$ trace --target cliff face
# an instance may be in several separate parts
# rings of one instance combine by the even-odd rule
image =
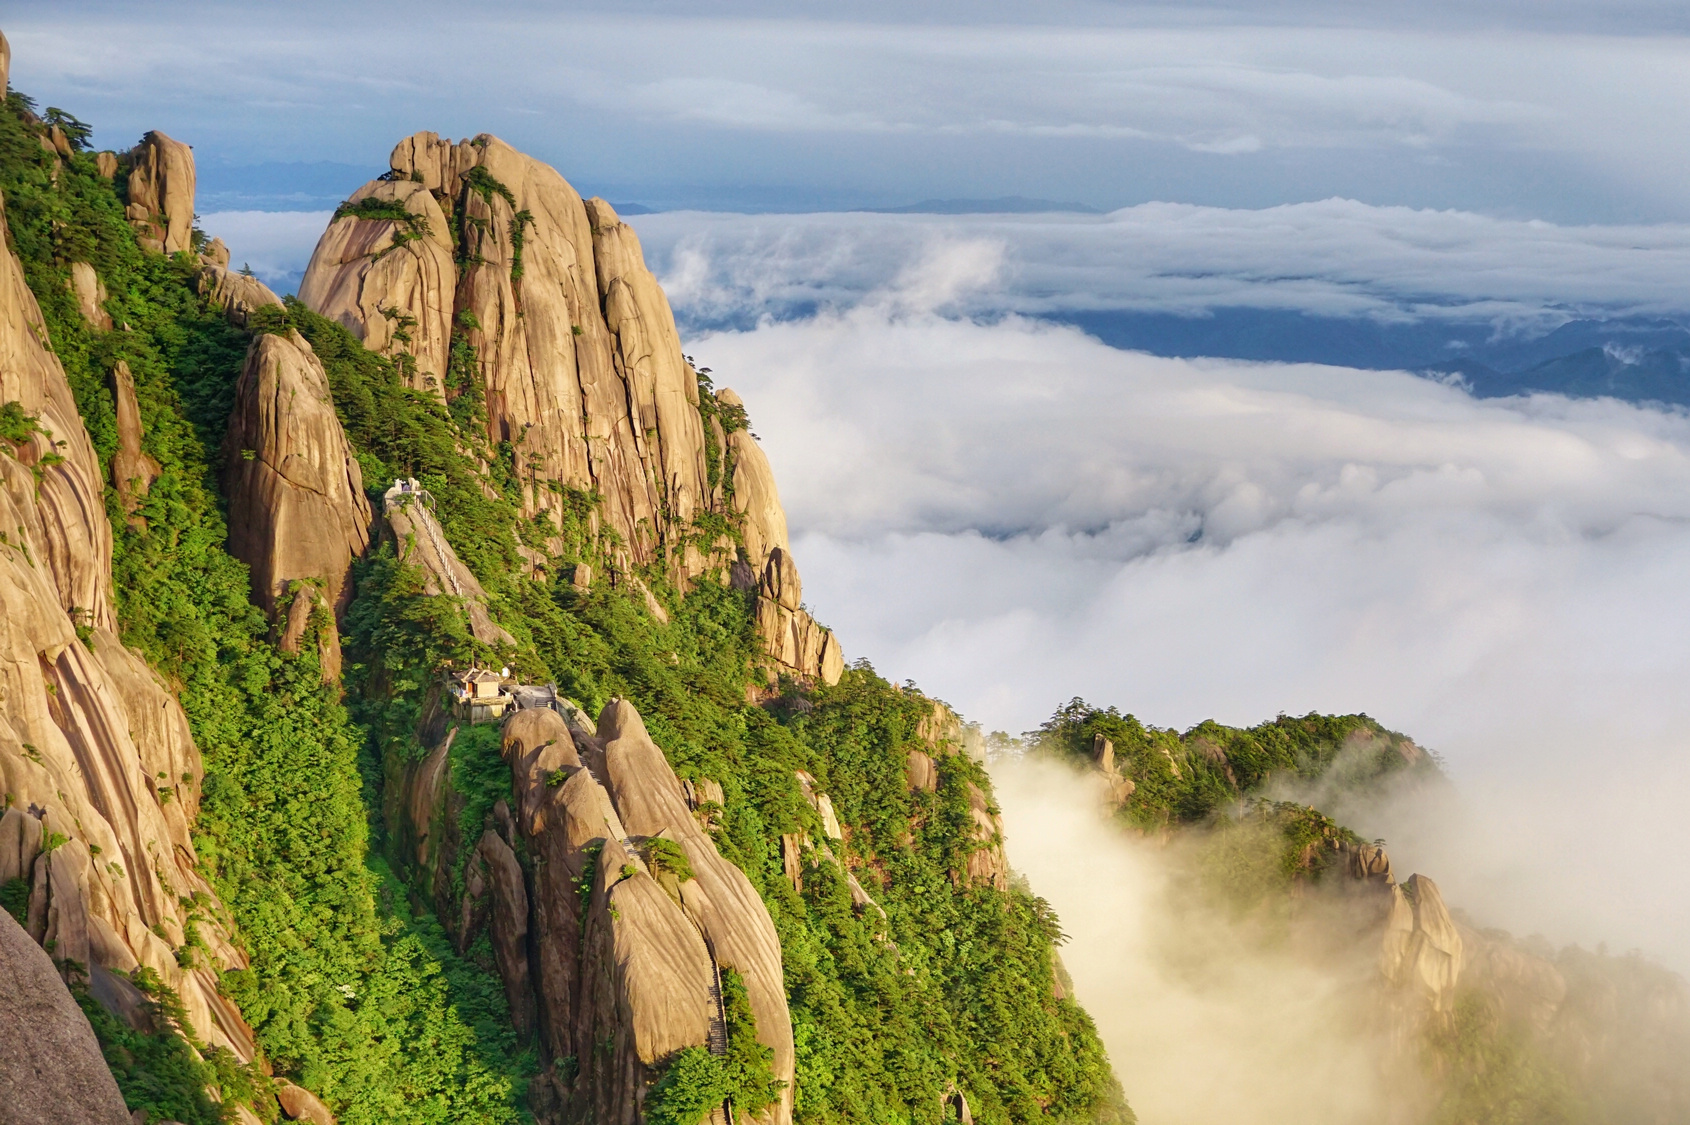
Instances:
[[[613,535],[608,562],[612,583],[627,581],[633,568],[659,563],[682,590],[707,574],[725,574],[737,560],[748,587],[763,583],[775,592],[758,616],[771,662],[801,676],[835,683],[844,664],[838,641],[801,608],[777,492],[766,460],[743,426],[743,403],[728,389],[714,398],[742,423],[729,429],[703,410],[698,375],[684,357],[668,302],[644,262],[637,236],[603,200],[584,200],[556,171],[487,134],[454,145],[429,132],[402,140],[390,156],[391,175],[355,191],[319,243],[299,289],[302,303],[348,327],[370,349],[395,358],[409,385],[447,401],[467,393],[481,395],[489,443],[509,443],[522,488],[522,515],[560,530],[567,519],[571,496],[596,495],[592,522]],[[721,533],[710,515],[742,523],[741,545]],[[562,556],[567,546],[555,537],[547,549]]]
[[[222,910],[198,869],[190,833],[204,770],[181,707],[157,675],[116,637],[111,588],[112,530],[107,520],[101,467],[16,256],[0,255],[0,399],[22,425],[0,444],[0,524],[11,530],[0,541],[0,834],[0,883],[18,880],[29,887],[28,930],[60,962],[75,961],[99,988],[109,972],[148,967],[179,992],[196,1035],[247,1060],[254,1054],[250,1032],[218,988],[217,970],[245,965],[216,919]],[[123,442],[113,469],[131,490],[150,471],[139,454],[137,419],[123,412],[126,370],[120,364],[113,370]],[[207,952],[182,954],[192,922]]]

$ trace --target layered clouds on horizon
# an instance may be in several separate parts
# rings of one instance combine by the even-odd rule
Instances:
[[[1059,213],[962,215],[831,213],[788,215],[661,213],[635,219],[647,252],[682,317],[698,326],[745,325],[760,318],[848,308],[883,295],[950,315],[991,316],[1007,312],[1044,315],[1108,309],[1202,317],[1221,307],[1290,310],[1321,317],[1493,322],[1499,332],[1543,330],[1576,316],[1675,315],[1690,311],[1690,224],[1568,226],[1462,212],[1374,206],[1336,198],[1255,210],[1151,202],[1102,215]]]

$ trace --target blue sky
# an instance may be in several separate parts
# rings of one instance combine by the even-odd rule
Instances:
[[[422,127],[461,137],[488,130],[553,163],[586,190],[659,207],[802,210],[894,205],[930,198],[1029,196],[1110,208],[1156,200],[1251,208],[1341,196],[1379,205],[1454,208],[1567,223],[1690,219],[1690,66],[1690,22],[1680,4],[1478,3],[1381,4],[1245,3],[1223,6],[1117,4],[733,5],[406,4],[56,3],[8,14],[16,86],[94,122],[99,143],[116,147],[155,127],[194,143],[211,193],[206,207],[319,208],[381,166],[394,140]]]

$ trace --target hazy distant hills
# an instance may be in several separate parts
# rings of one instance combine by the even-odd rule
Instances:
[[[1384,323],[1369,319],[1325,317],[1295,311],[1225,308],[1204,317],[1112,310],[1054,314],[1046,318],[1076,326],[1114,347],[1176,357],[1206,356],[1277,362],[1310,362],[1373,369],[1400,369],[1460,380],[1482,398],[1537,392],[1690,405],[1690,328],[1671,320],[1635,318],[1573,320],[1544,335],[1499,337],[1493,324],[1433,322]]]
[[[1056,201],[1018,196],[1008,196],[988,199],[931,199],[900,206],[855,208],[861,212],[889,214],[1029,214],[1062,212],[1088,214],[1104,214],[1103,210],[1081,203]]]

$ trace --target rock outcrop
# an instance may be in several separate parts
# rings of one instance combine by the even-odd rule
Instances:
[[[191,247],[196,183],[195,166],[191,147],[156,130],[148,132],[128,155],[129,172],[127,216],[143,247],[171,254],[187,250]]]
[[[102,331],[109,331],[113,325],[110,315],[102,308],[108,297],[106,287],[91,264],[84,262],[73,262],[70,266],[70,284],[82,316],[93,327]]]
[[[820,626],[802,605],[800,575],[785,548],[774,547],[765,562],[758,588],[757,622],[765,653],[780,666],[808,679],[817,679],[829,685],[838,683],[844,667],[842,651],[832,631]]]
[[[86,969],[94,986],[145,964],[179,993],[196,1036],[248,1060],[254,1049],[249,1030],[218,988],[217,971],[246,964],[214,919],[202,917],[197,925],[211,955],[177,959],[189,919],[184,902],[203,895],[219,914],[214,893],[198,871],[190,833],[204,770],[180,706],[160,679],[116,636],[111,591],[111,543],[100,465],[60,364],[46,345],[47,329],[15,255],[0,254],[0,403],[17,404],[31,431],[21,441],[0,441],[0,629],[0,865],[7,877],[29,885],[28,931],[38,943],[52,942],[53,957]]]
[[[10,1125],[130,1125],[131,1117],[85,1016],[58,975],[49,957],[6,912],[0,909],[0,1115]]]
[[[144,526],[146,522],[133,514],[160,474],[160,464],[142,450],[143,428],[132,374],[126,362],[118,359],[113,368],[109,381],[114,398],[119,443],[111,463],[111,480],[124,510],[137,525]]]
[[[774,1075],[789,1085],[782,1101],[759,1119],[782,1125],[790,1120],[794,1052],[777,935],[763,903],[745,875],[721,857],[694,815],[686,793],[631,704],[613,699],[592,734],[548,707],[520,710],[504,722],[502,747],[512,770],[515,821],[532,864],[527,893],[529,964],[513,972],[499,959],[508,990],[532,987],[547,1055],[577,1060],[577,1074],[546,1076],[567,1112],[596,1120],[633,1121],[659,1065],[681,1048],[721,1042],[720,970],[734,968],[745,981],[760,1040],[774,1051]],[[681,882],[645,843],[660,837],[683,850],[693,876]],[[501,893],[516,902],[515,887]]]
[[[377,180],[357,190],[348,201],[347,214],[334,220],[321,238],[300,287],[299,298],[307,306],[342,323],[370,349],[393,357],[410,356],[403,372],[409,385],[444,399],[456,279],[452,233],[448,220],[428,188],[409,180]]]
[[[635,587],[634,568],[662,560],[679,587],[738,563],[756,585],[778,549],[793,594],[759,607],[766,652],[773,665],[810,680],[836,682],[844,666],[837,640],[799,605],[785,522],[768,462],[745,429],[705,419],[697,373],[682,353],[674,317],[631,228],[601,199],[584,200],[556,171],[487,134],[456,144],[419,132],[394,147],[388,175],[355,191],[320,240],[299,289],[305,305],[347,326],[369,348],[395,358],[409,385],[446,399],[465,392],[473,379],[485,404],[488,440],[511,443],[523,486],[523,515],[563,527],[572,493],[602,496],[592,520],[605,522],[619,545],[606,562],[611,584]],[[728,538],[703,531],[700,516],[731,514],[743,524],[744,559]],[[726,389],[716,403],[743,420],[743,403]]]
[[[197,290],[213,308],[221,310],[230,322],[240,327],[249,326],[253,312],[262,307],[283,305],[282,299],[256,278],[227,268],[227,256],[225,251],[220,262],[203,258],[197,281]]]
[[[310,1125],[336,1125],[335,1119],[321,1100],[304,1088],[283,1080],[276,1082],[276,1099],[288,1119],[306,1122]]]
[[[1092,752],[1092,763],[1094,774],[1100,783],[1104,799],[1113,810],[1124,806],[1136,790],[1136,783],[1121,771],[1115,760],[1115,750],[1113,742],[1100,733],[1095,735]]]
[[[224,445],[225,487],[229,505],[229,552],[249,565],[254,601],[270,614],[297,583],[310,584],[324,603],[340,613],[350,596],[347,579],[351,564],[368,546],[371,511],[363,489],[362,473],[337,418],[324,369],[303,337],[290,329],[285,335],[265,332],[254,337],[237,387],[235,404]]]
[[[1448,1012],[1453,1008],[1456,988],[1464,963],[1463,942],[1434,882],[1416,873],[1405,884],[1390,887],[1391,903],[1380,951],[1380,970],[1390,984],[1423,998],[1436,1012]]]

